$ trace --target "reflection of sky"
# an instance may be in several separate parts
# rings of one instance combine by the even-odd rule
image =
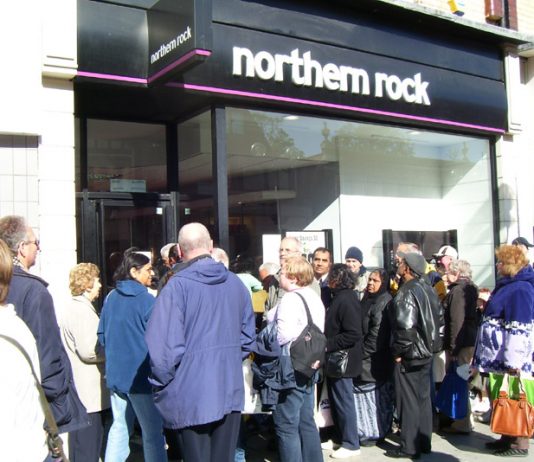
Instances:
[[[488,142],[484,140],[455,135],[426,131],[352,122],[339,121],[308,117],[299,117],[294,120],[286,120],[282,115],[272,114],[281,121],[279,127],[287,133],[293,140],[296,147],[303,152],[306,157],[314,156],[321,153],[321,144],[325,138],[323,133],[325,126],[329,130],[328,137],[331,141],[341,129],[344,136],[350,133],[359,138],[366,138],[372,140],[389,141],[398,143],[403,141],[411,145],[415,157],[433,159],[439,159],[475,162],[479,161],[489,151]]]

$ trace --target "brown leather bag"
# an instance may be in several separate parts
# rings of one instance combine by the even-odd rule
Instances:
[[[527,400],[523,385],[520,378],[518,377],[520,391],[519,394],[519,399],[513,399],[509,397],[508,374],[505,374],[503,379],[498,398],[493,401],[492,415],[491,420],[490,427],[493,432],[497,434],[519,437],[531,437],[534,432],[534,407]]]

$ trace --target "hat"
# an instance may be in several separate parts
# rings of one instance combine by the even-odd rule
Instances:
[[[403,259],[404,259],[409,268],[415,273],[420,276],[424,275],[426,271],[427,265],[425,258],[421,254],[413,252],[406,253],[404,252],[398,252],[397,255]]]
[[[439,258],[444,256],[448,256],[455,260],[458,259],[458,254],[457,250],[453,247],[449,245],[445,245],[440,248],[437,253],[433,255],[434,257]]]
[[[363,263],[363,255],[362,251],[358,248],[353,246],[348,249],[345,255],[345,259],[355,259],[357,260],[361,263]]]
[[[512,241],[512,245],[517,245],[515,246],[522,245],[523,245],[528,248],[533,247],[534,247],[534,245],[529,243],[527,239],[523,237],[517,237]]]

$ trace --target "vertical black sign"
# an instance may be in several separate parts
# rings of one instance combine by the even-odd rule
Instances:
[[[148,33],[149,37],[148,62],[148,79],[149,83],[162,79],[167,81],[175,72],[183,70],[187,66],[210,55],[210,36],[211,13],[209,1],[203,0],[159,0],[147,13]]]

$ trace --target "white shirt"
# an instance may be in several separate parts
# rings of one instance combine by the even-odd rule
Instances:
[[[21,351],[14,345],[5,339],[0,337],[0,460],[14,462],[43,461],[47,455],[46,436],[43,426],[45,420],[35,379],[27,360]],[[33,369],[40,381],[40,369],[35,339],[26,325],[16,314],[12,305],[0,305],[0,333],[17,341],[27,353],[33,365]]]
[[[313,322],[322,331],[324,331],[325,315],[325,309],[320,297],[314,290],[309,287],[303,287],[285,294],[277,306],[268,313],[268,321],[272,322],[277,315],[277,335],[279,344],[283,345],[296,339],[308,323],[306,312],[303,302],[296,292],[302,295],[306,300]]]

